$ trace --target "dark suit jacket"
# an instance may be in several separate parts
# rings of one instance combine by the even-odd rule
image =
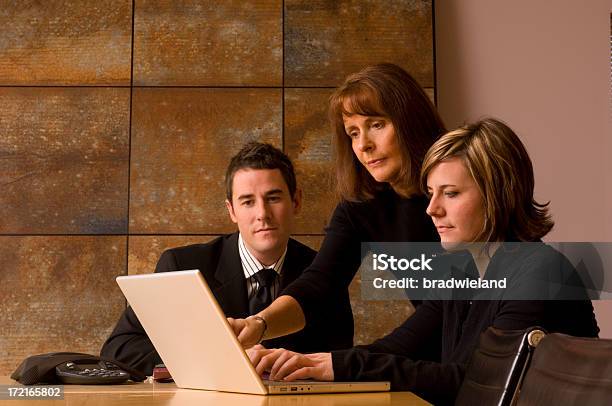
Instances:
[[[198,244],[166,250],[159,259],[155,272],[166,272],[179,270],[200,269],[209,286],[227,317],[242,318],[249,316],[249,310],[246,281],[242,267],[238,250],[238,232],[215,239],[207,244]],[[285,348],[300,352],[318,352],[352,347],[353,341],[353,319],[347,290],[332,296],[324,306],[329,311],[321,312],[321,316],[308,324],[304,330],[287,336],[265,341],[261,343],[268,348]],[[102,347],[101,355],[115,359],[147,374],[151,374],[154,365],[162,362],[132,309],[128,307],[124,312],[113,331]],[[280,278],[281,295],[283,289],[300,275],[311,262],[316,254],[312,249],[290,238]]]

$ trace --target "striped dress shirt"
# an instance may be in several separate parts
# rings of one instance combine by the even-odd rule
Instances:
[[[241,234],[239,234],[238,245],[241,262],[247,284],[247,291],[249,300],[254,296],[259,288],[259,282],[252,276],[261,269],[266,268],[273,269],[280,277],[280,275],[287,251],[287,246],[280,258],[273,264],[269,266],[264,266],[250,253],[243,240]],[[277,297],[280,290],[280,278],[277,277],[271,291],[273,300]]]

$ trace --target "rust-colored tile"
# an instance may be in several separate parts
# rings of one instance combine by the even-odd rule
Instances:
[[[130,89],[104,88],[0,88],[0,184],[3,188],[0,197],[0,233],[92,233],[124,233],[127,229],[128,135]]]
[[[285,89],[285,151],[294,163],[299,186],[303,192],[303,208],[296,221],[295,233],[313,234],[322,233],[337,202],[334,195],[333,180],[332,176],[333,168],[331,153],[331,144],[332,130],[327,117],[327,99],[333,90],[327,89]]]
[[[158,259],[166,249],[182,246],[209,242],[218,237],[214,236],[129,236],[129,243],[128,268],[128,274],[144,274],[154,272]]]
[[[367,65],[383,62],[392,62],[404,67],[424,86],[433,86],[433,47],[432,8],[431,1],[421,0],[398,1],[388,0],[373,1],[347,0],[330,2],[302,0],[285,0],[285,86],[338,86],[348,74],[355,72]]]
[[[0,375],[9,375],[26,356],[55,351],[67,351],[97,354],[125,306],[125,301],[115,281],[116,277],[126,272],[126,237],[97,236],[93,237],[14,237],[0,236],[0,262],[4,265],[0,276]]]
[[[318,251],[320,248],[321,244],[323,240],[323,236],[292,236],[292,238],[313,249]]]
[[[155,233],[186,234],[190,233],[217,234],[234,231],[234,226],[229,219],[225,206],[224,174],[230,158],[248,141],[257,140],[281,146],[281,89],[136,89],[134,93],[133,108],[130,221],[130,233]]]
[[[59,2],[2,2],[0,17],[0,84],[21,85],[74,85],[78,84],[93,85],[125,85],[130,83],[131,23],[131,0],[97,0],[77,1],[71,0]]]
[[[427,95],[431,101],[431,102],[435,104],[435,88],[426,88],[424,89]]]
[[[355,324],[355,330],[354,341],[355,345],[369,344],[379,338],[383,337],[404,322],[409,316],[413,314],[414,309],[409,301],[375,301],[363,300],[361,296],[361,280],[359,272],[353,280],[349,288]]]
[[[157,1],[136,1],[135,10],[134,83],[141,85],[245,85],[280,86],[282,81],[282,2],[278,0],[264,0],[252,2],[229,1],[215,2],[161,0]]]

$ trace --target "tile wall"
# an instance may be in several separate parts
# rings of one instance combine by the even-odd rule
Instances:
[[[216,235],[234,231],[224,208],[223,173],[228,160],[247,140],[267,141],[283,149],[294,161],[305,196],[304,209],[297,222],[296,238],[317,249],[334,203],[331,186],[330,128],[326,120],[326,98],[345,76],[369,64],[386,61],[404,66],[432,95],[434,87],[432,21],[432,2],[416,0],[338,1],[274,0],[174,1],[108,0],[21,2],[0,0],[0,271],[0,375],[8,375],[26,355],[54,351],[97,352],[126,304],[114,280],[117,275],[152,272],[160,252],[169,247],[212,240]],[[361,301],[358,278],[350,286],[356,321],[356,343],[365,343],[389,331],[407,316],[406,303]]]

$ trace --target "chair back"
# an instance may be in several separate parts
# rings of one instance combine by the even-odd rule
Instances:
[[[512,405],[516,394],[528,366],[534,349],[546,333],[542,328],[534,327],[524,330],[515,330],[505,331],[490,327],[481,334],[478,347],[474,352],[467,367],[465,377],[454,404],[461,406],[477,404],[507,406]]]
[[[575,337],[556,333],[545,336],[535,352],[530,367],[525,376],[522,388],[518,396],[517,405],[575,405],[584,406],[612,404],[612,340],[604,339]]]

